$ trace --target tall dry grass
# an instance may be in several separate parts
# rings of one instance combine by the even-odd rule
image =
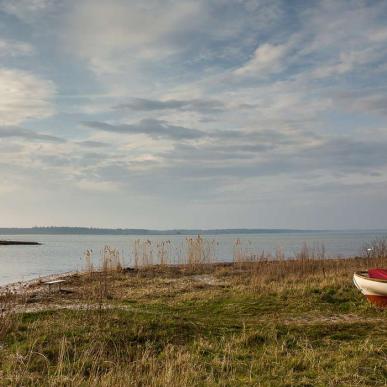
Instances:
[[[118,249],[116,249],[106,245],[101,252],[98,266],[93,264],[93,250],[86,250],[84,254],[85,266],[85,271],[90,280],[84,281],[84,287],[83,298],[93,302],[97,300],[101,307],[104,300],[110,297],[110,292],[111,284],[115,279],[117,275],[123,271],[123,258]]]
[[[85,272],[91,274],[97,272],[109,272],[113,273],[115,272],[119,272],[123,270],[123,258],[118,249],[105,245],[101,252],[99,261],[99,265],[95,265],[93,259],[93,251],[90,249],[86,250],[84,254],[85,268]]]
[[[386,239],[378,239],[365,244],[360,253],[359,257],[352,259],[333,257],[328,257],[323,243],[304,244],[290,257],[286,256],[284,251],[281,247],[277,247],[274,254],[255,250],[250,242],[243,242],[238,238],[233,245],[233,262],[223,264],[230,265],[244,275],[249,272],[249,278],[254,286],[261,282],[274,281],[280,281],[290,277],[296,279],[308,281],[314,276],[340,275],[349,271],[364,270],[370,267],[387,267],[387,244]],[[216,248],[218,244],[216,240],[204,238],[200,236],[194,237],[189,237],[184,240],[184,244],[180,250],[175,248],[170,241],[163,241],[153,242],[149,240],[136,240],[133,247],[134,267],[138,270],[153,270],[157,267],[160,270],[179,267],[189,272],[202,271],[204,267],[208,271],[215,270],[217,266],[224,265],[216,259]]]
[[[175,250],[170,241],[162,242],[156,242],[137,240],[134,245],[134,255],[135,269],[139,276],[145,275],[155,277],[169,273],[202,274],[212,274],[217,275],[222,272],[227,276],[238,277],[242,286],[255,292],[270,289],[285,289],[290,286],[303,287],[307,293],[308,287],[321,281],[327,284],[332,284],[350,281],[354,271],[365,270],[371,267],[387,267],[387,256],[386,243],[382,240],[372,241],[362,249],[362,254],[357,257],[347,258],[340,258],[328,257],[324,245],[316,243],[309,245],[305,243],[290,257],[286,256],[284,250],[278,247],[273,254],[255,250],[249,242],[242,243],[239,239],[235,241],[233,252],[233,262],[218,262],[216,255],[216,241],[199,236],[194,238],[185,238],[182,250]]]
[[[380,267],[387,266],[387,244],[386,239],[378,239],[365,244],[361,250],[359,257],[352,259],[327,257],[325,245],[317,243],[310,245],[304,243],[298,251],[291,257],[287,257],[283,249],[278,247],[273,254],[254,250],[249,242],[242,243],[238,238],[233,245],[233,261],[231,265],[242,273],[250,273],[252,284],[261,281],[278,281],[290,277],[307,280],[316,275],[338,274],[350,270],[364,270],[370,267]],[[216,265],[223,265],[216,258],[216,248],[218,244],[216,240],[204,238],[200,236],[194,237],[187,237],[184,241],[181,250],[175,249],[170,240],[165,241],[135,240],[133,246],[133,260],[134,268],[138,271],[181,267],[186,271],[192,272],[199,271],[204,268],[211,271],[211,266],[215,270]],[[88,249],[85,254],[86,271],[90,273],[98,273],[103,280],[106,288],[108,279],[114,277],[114,273],[120,273],[123,269],[122,257],[117,249],[106,246],[102,252],[99,266],[93,266],[92,251]]]
[[[205,239],[199,235],[194,238],[186,238],[187,250],[187,261],[183,263],[188,265],[193,269],[201,265],[211,264],[216,261],[216,256],[215,251],[217,243],[213,240]]]
[[[134,261],[134,267],[137,269],[142,267],[146,267],[154,265],[153,255],[154,257],[154,249],[152,243],[152,241],[148,240],[141,240],[139,239],[134,241],[133,251]]]
[[[17,322],[16,306],[19,300],[17,299],[21,297],[19,297],[14,293],[6,289],[4,292],[0,293],[0,344],[6,336],[15,326]]]
[[[361,250],[361,255],[364,257],[374,259],[382,259],[387,256],[387,238],[379,238],[365,244],[364,245]]]
[[[93,252],[91,249],[87,249],[84,253],[85,269],[86,273],[90,274],[94,271],[93,258]]]
[[[110,343],[104,336],[98,337],[96,332],[94,339],[88,346],[84,347],[79,346],[70,338],[64,336],[60,338],[55,358],[50,358],[40,353],[39,349],[32,344],[30,350],[26,353],[15,356],[7,372],[7,378],[2,380],[8,385],[24,386],[26,382],[31,381],[33,385],[62,386],[183,386],[195,385],[197,382],[206,380],[214,385],[216,380],[213,375],[206,375],[206,365],[201,362],[198,354],[183,346],[168,344],[161,351],[157,349],[155,343],[149,343],[143,346],[139,345],[130,345],[112,348]],[[40,373],[35,373],[30,370],[39,367]]]
[[[387,267],[387,239],[377,239],[366,244],[361,250],[360,256],[352,258],[330,258],[326,256],[326,251],[323,244],[314,244],[312,247],[304,243],[298,252],[295,253],[294,257],[286,258],[282,250],[277,249],[275,257],[270,254],[260,253],[251,253],[248,249],[244,249],[240,241],[236,241],[234,248],[234,262],[239,269],[243,269],[244,273],[249,272],[249,277],[251,285],[258,288],[268,283],[276,283],[281,287],[284,280],[291,281],[301,281],[307,286],[309,282],[313,281],[317,278],[325,278],[330,277],[330,281],[343,281],[343,277],[347,278],[349,274],[351,277],[354,271],[366,270],[372,267]]]
[[[148,269],[153,266],[165,267],[173,265],[178,265],[185,266],[189,269],[194,270],[201,266],[211,264],[216,262],[216,251],[217,241],[204,238],[199,235],[196,237],[190,237],[185,239],[182,246],[172,246],[171,240],[153,242],[149,240],[135,240],[133,246],[133,264],[135,269]]]

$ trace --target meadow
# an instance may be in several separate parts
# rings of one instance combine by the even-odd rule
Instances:
[[[100,265],[93,267],[92,252],[85,252],[85,271],[67,277],[61,291],[48,291],[43,283],[37,283],[22,292],[3,291],[0,301],[0,377],[2,385],[95,386],[336,386],[387,385],[387,311],[376,308],[367,302],[352,283],[353,272],[371,267],[387,267],[386,241],[378,240],[365,247],[362,256],[343,259],[326,259],[323,246],[311,248],[306,245],[292,260],[287,260],[280,250],[273,256],[251,254],[236,240],[233,263],[217,263],[213,253],[214,241],[199,238],[187,238],[187,250],[175,265],[170,264],[168,240],[153,246],[147,241],[137,241],[134,246],[135,268],[124,268],[118,251],[107,246],[102,254]]]

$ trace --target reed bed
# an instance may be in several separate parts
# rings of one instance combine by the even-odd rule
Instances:
[[[282,250],[277,249],[275,256],[263,252],[257,254],[243,248],[242,244],[237,240],[234,247],[234,263],[239,270],[244,281],[248,281],[252,288],[260,288],[265,284],[270,283],[280,287],[285,285],[289,282],[299,281],[306,287],[310,282],[322,277],[324,279],[329,277],[331,281],[343,281],[343,275],[347,281],[350,275],[350,278],[354,271],[365,270],[371,267],[387,267],[387,244],[385,239],[378,239],[364,245],[359,256],[352,258],[327,258],[325,248],[323,244],[315,244],[309,247],[305,242],[299,251],[295,253],[294,257],[286,258]]]
[[[84,272],[87,277],[85,281],[83,281],[83,293],[82,298],[93,302],[97,300],[101,309],[104,300],[110,298],[110,288],[111,284],[123,270],[123,258],[118,249],[116,249],[106,245],[100,253],[99,263],[94,265],[93,252],[91,249],[86,250],[84,254],[85,269]]]
[[[323,244],[315,243],[311,246],[305,243],[291,257],[287,257],[283,249],[278,247],[273,254],[262,251],[254,251],[249,242],[243,244],[240,239],[236,240],[233,247],[233,262],[220,262],[216,256],[217,241],[199,236],[194,238],[186,238],[183,249],[174,249],[170,241],[158,242],[153,244],[148,240],[137,240],[134,244],[134,268],[139,271],[158,272],[165,270],[183,270],[190,273],[197,272],[213,272],[225,267],[243,275],[244,280],[248,279],[250,284],[254,286],[263,281],[280,281],[286,278],[291,278],[300,280],[313,278],[313,274],[319,276],[338,275],[357,270],[365,270],[370,267],[387,267],[387,243],[385,239],[378,239],[365,244],[356,258],[327,257],[326,250]]]
[[[205,239],[199,235],[195,237],[186,238],[182,246],[172,246],[171,240],[153,242],[149,240],[135,240],[133,246],[133,263],[135,269],[146,269],[153,266],[157,266],[164,267],[173,265],[178,266],[184,266],[192,271],[197,270],[202,266],[211,264],[217,261],[215,252],[217,241],[210,239]]]

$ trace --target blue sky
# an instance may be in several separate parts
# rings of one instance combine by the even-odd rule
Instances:
[[[159,1],[101,0],[0,0],[0,226],[67,225],[153,228],[204,227],[387,228],[387,2],[382,1],[170,0]]]

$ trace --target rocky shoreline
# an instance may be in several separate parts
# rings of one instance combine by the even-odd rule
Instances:
[[[34,290],[45,282],[50,281],[61,279],[67,279],[77,274],[83,274],[75,271],[71,271],[73,272],[68,272],[48,275],[35,278],[29,280],[25,280],[11,283],[0,286],[0,295],[3,293],[24,294],[28,293],[28,291]]]

